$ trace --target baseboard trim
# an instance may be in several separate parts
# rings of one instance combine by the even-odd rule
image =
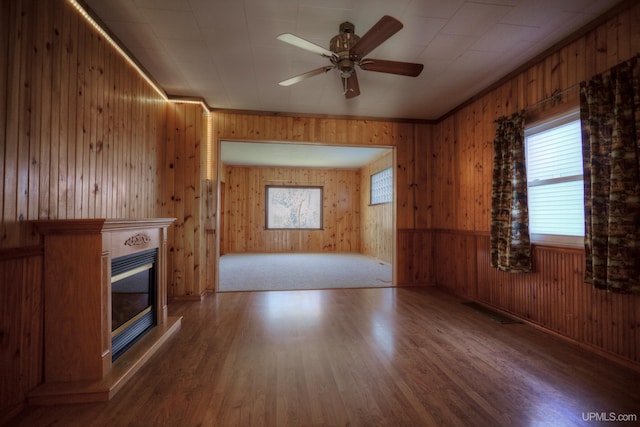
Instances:
[[[506,316],[522,321],[523,323],[536,329],[551,335],[568,343],[607,359],[617,364],[634,371],[640,373],[640,363],[627,359],[605,350],[589,344],[584,343],[552,330],[516,314],[504,310],[498,307],[476,299],[468,298],[462,296],[454,293],[447,289],[439,287],[438,288],[457,297],[465,300],[472,301],[491,309]]]

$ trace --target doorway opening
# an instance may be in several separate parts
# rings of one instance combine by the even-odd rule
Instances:
[[[353,146],[336,146],[315,144],[224,140],[219,142],[218,171],[218,240],[215,272],[220,272],[220,258],[227,255],[295,253],[306,254],[350,254],[368,257],[381,265],[387,264],[390,271],[390,280],[383,276],[384,286],[395,286],[395,195],[396,187],[393,175],[395,161],[395,147]],[[322,200],[322,224],[310,229],[270,228],[267,224],[268,188],[321,188]],[[383,170],[391,171],[392,198],[382,203],[371,200],[371,177]],[[219,282],[225,278],[217,273],[216,290],[230,290]],[[280,202],[284,207],[289,201],[285,196]],[[371,286],[381,286],[379,280]]]

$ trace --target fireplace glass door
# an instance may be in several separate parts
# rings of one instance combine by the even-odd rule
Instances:
[[[112,307],[112,352],[114,360],[120,355],[132,344],[155,324],[154,301],[155,293],[157,250],[155,249],[113,259],[112,264],[111,289]]]

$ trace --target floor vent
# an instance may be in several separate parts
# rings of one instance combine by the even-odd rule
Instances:
[[[482,314],[499,323],[504,324],[512,324],[523,323],[522,321],[513,318],[475,302],[463,302],[462,304]]]

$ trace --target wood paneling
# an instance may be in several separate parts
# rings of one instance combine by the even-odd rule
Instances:
[[[397,242],[396,252],[397,274],[397,286],[416,285],[431,285],[435,284],[433,275],[434,271],[433,261],[434,257],[434,250],[433,233],[431,230],[419,229],[398,229],[396,238]]]
[[[3,179],[0,248],[37,244],[37,238],[25,221],[39,219],[63,219],[105,217],[139,218],[160,216],[161,184],[161,148],[164,137],[164,100],[111,47],[97,32],[87,26],[78,13],[64,0],[56,0],[42,7],[36,1],[2,2],[2,35],[0,62],[5,78],[1,79],[2,107],[2,149]]]
[[[584,284],[584,251],[579,249],[538,246],[533,247],[534,272],[530,274],[509,274],[490,267],[490,243],[488,234],[443,230],[435,232],[435,245],[438,249],[434,254],[436,284],[460,296],[487,304],[505,311],[579,343],[612,355],[622,360],[637,364],[640,360],[640,296],[608,293]]]
[[[435,126],[431,124],[416,124],[414,127],[415,131],[414,140],[414,176],[412,189],[414,193],[414,221],[413,228],[418,229],[430,228],[432,226],[433,208],[433,198],[431,181],[433,173],[431,167],[433,148],[433,131]]]
[[[43,265],[43,256],[41,247],[14,250],[0,250],[0,331],[0,378],[0,425],[10,416],[22,408],[27,393],[41,382],[43,373],[42,362],[44,317],[42,279]]]
[[[155,218],[180,210],[178,241],[172,239],[169,260],[182,267],[174,281],[173,270],[169,271],[173,295],[200,295],[204,288],[202,261],[206,240],[201,237],[199,196],[200,192],[200,146],[204,125],[202,109],[199,105],[180,106],[167,103],[65,0],[53,0],[43,3],[30,0],[0,2],[0,175],[4,183],[0,189],[0,249],[20,253],[22,247],[37,246],[40,242],[29,221],[39,219],[124,218]],[[3,375],[0,412],[5,413],[7,407],[24,401],[25,394],[42,380],[42,305],[42,260],[40,255],[2,262],[2,312],[4,333],[1,364],[10,368],[9,376]],[[170,151],[164,147],[178,137],[179,163],[175,162],[176,150]],[[172,198],[177,184],[179,200]]]
[[[360,170],[250,167],[225,166],[226,180],[224,223],[226,228],[224,232],[225,247],[221,249],[222,253],[257,252],[360,252]],[[323,230],[265,230],[265,185],[323,186]]]
[[[228,112],[212,112],[212,132],[214,139],[218,142],[222,140],[243,140],[315,143],[330,145],[363,146],[396,147],[397,167],[395,171],[397,190],[397,226],[410,228],[414,226],[415,204],[413,188],[415,187],[414,172],[414,124],[405,122],[328,118],[298,117],[258,114],[247,114]]]
[[[178,222],[169,231],[170,296],[198,299],[210,285],[202,267],[209,243],[209,260],[215,219],[201,198],[214,194],[203,187],[202,150],[206,122],[199,105],[169,105],[64,1],[17,0],[0,2],[0,173],[4,182],[0,190],[0,247],[15,252],[40,243],[27,220],[40,219],[178,217]],[[396,179],[397,275],[399,284],[434,284],[513,312],[580,342],[639,363],[637,297],[607,294],[580,286],[574,268],[579,259],[558,249],[536,250],[537,271],[549,279],[493,277],[494,272],[482,272],[484,243],[489,228],[492,146],[495,118],[533,105],[640,52],[640,4],[628,1],[629,8],[455,111],[436,124],[223,112],[213,112],[210,118],[214,142],[224,139],[396,147]],[[9,383],[2,382],[2,409],[22,399],[41,375],[42,307],[37,305],[41,298],[41,255],[2,260],[2,318],[12,332],[8,347],[2,347],[2,366],[20,366],[21,374],[12,369]],[[519,279],[527,292],[514,293],[511,284]],[[554,102],[543,102],[534,108],[541,111],[556,106]]]
[[[361,192],[360,213],[360,228],[361,232],[360,249],[361,253],[374,257],[388,263],[392,263],[393,259],[393,243],[394,229],[393,213],[394,203],[387,203],[376,205],[370,205],[371,188],[371,175],[388,168],[393,168],[393,151],[388,151],[359,170],[361,179],[360,184]]]
[[[426,195],[427,185],[419,186],[416,180],[418,176],[423,177],[427,170],[426,163],[422,158],[416,159],[416,153],[427,153],[430,142],[432,125],[388,121],[306,117],[290,117],[274,115],[227,112],[212,112],[211,117],[212,134],[216,145],[214,152],[218,151],[219,140],[243,140],[315,143],[331,145],[395,147],[396,155],[394,174],[396,182],[396,212],[395,225],[398,229],[415,227],[419,216],[418,207],[422,208],[430,203]],[[408,256],[415,261],[414,251],[397,255],[398,265],[406,265],[401,257]],[[222,235],[227,242],[228,218],[224,216],[225,228]],[[414,277],[414,272],[399,272],[404,277]],[[230,186],[226,182],[225,193],[231,193]],[[224,181],[227,175],[220,173],[220,179]],[[412,263],[420,272],[426,270]],[[415,172],[417,167],[423,168],[420,173]],[[227,207],[221,215],[227,214]],[[420,221],[428,221],[422,217]]]
[[[446,117],[435,126],[430,152],[425,154],[431,159],[430,189],[433,194],[433,228],[484,231],[488,231],[490,223],[490,188],[492,175],[493,139],[495,131],[494,121],[499,117],[524,109],[533,114],[553,108],[557,109],[559,104],[575,104],[577,85],[584,80],[640,53],[640,5],[636,4],[578,39],[559,49],[521,73]],[[558,93],[565,93],[559,98],[551,96]]]
[[[282,141],[319,143],[331,145],[349,145],[400,146],[412,143],[413,124],[397,121],[347,119],[315,117],[298,117],[277,115],[214,111],[212,115],[213,133],[218,139],[229,140]]]
[[[178,218],[173,226],[169,228],[169,296],[175,298],[200,299],[208,285],[206,261],[207,253],[207,209],[210,205],[210,184],[205,180],[204,160],[207,119],[199,104],[173,103],[166,105],[166,142],[164,146],[164,160],[162,170],[165,183],[163,201],[163,216]]]
[[[466,298],[477,300],[509,312],[577,342],[635,364],[640,364],[640,296],[611,294],[591,288],[582,281],[584,251],[538,246],[534,249],[535,272],[531,274],[505,274],[489,268],[489,241],[494,121],[499,117],[525,108],[532,117],[576,105],[576,84],[640,53],[640,3],[626,2],[628,8],[572,41],[510,79],[456,110],[433,127],[432,140],[424,149],[430,172],[419,185],[425,184],[431,197],[431,214],[425,218],[431,221],[431,230],[435,233],[433,251],[434,283]],[[564,93],[560,100],[549,97],[560,92]],[[414,236],[404,236],[402,241],[410,241]],[[419,233],[419,230],[406,230],[407,234]]]

